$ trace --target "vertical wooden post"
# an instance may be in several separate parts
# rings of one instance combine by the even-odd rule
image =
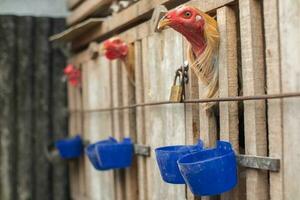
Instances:
[[[34,195],[36,199],[51,199],[52,195],[50,189],[50,178],[49,174],[50,170],[50,166],[48,161],[42,150],[48,144],[49,134],[49,127],[50,123],[49,116],[49,108],[50,86],[49,82],[50,78],[50,58],[49,45],[48,38],[50,34],[50,20],[47,18],[37,18],[35,26],[35,35],[34,58],[34,125],[34,153],[33,157],[35,158],[34,165],[35,178],[34,179],[36,187],[35,188]]]
[[[263,39],[262,30],[261,1],[253,0],[239,0],[240,16],[240,21],[242,60],[243,86],[243,95],[256,95],[265,93],[265,71],[264,62]],[[267,145],[265,101],[254,101],[244,102],[244,115],[245,119],[244,123],[245,127],[245,146],[246,154],[252,155],[267,156]],[[268,186],[268,172],[250,169],[247,169],[246,185],[247,189],[247,200],[258,199],[263,200],[268,199],[269,195]]]
[[[112,71],[112,83],[113,107],[117,107],[122,105],[122,98],[123,94],[122,87],[122,70],[121,61],[117,60],[111,63]],[[114,171],[115,175],[115,185],[116,199],[119,200],[123,199],[125,196],[125,171],[122,169]],[[113,133],[115,138],[119,140],[123,138],[124,134],[123,117],[123,112],[118,110],[114,111],[113,112]]]
[[[17,193],[18,199],[22,200],[29,199],[33,199],[33,186],[32,179],[33,175],[32,166],[33,168],[32,143],[33,109],[33,99],[32,95],[33,91],[32,78],[33,69],[32,64],[32,52],[33,32],[32,32],[34,23],[32,17],[24,17],[20,18],[17,18],[17,49],[18,59],[17,59],[18,70],[16,79],[17,83],[17,129],[18,137],[17,178]]]
[[[300,6],[299,1],[290,0],[278,1],[279,5],[280,44],[281,60],[282,84],[282,89],[283,93],[290,92],[300,92],[300,76],[299,78],[300,70],[299,66],[300,60],[300,47],[299,49],[300,39],[299,35],[300,33]],[[300,199],[299,181],[300,177],[299,170],[300,172],[299,146],[300,136],[299,131],[300,125],[299,120],[300,116],[299,109],[300,109],[299,98],[283,99],[283,153],[284,151],[282,166],[284,173],[283,177],[284,191],[283,190],[285,200]]]
[[[84,138],[83,129],[83,114],[82,112],[83,108],[82,89],[81,87],[75,87],[74,95],[75,97],[75,109],[80,112],[76,112],[75,123],[75,133],[76,135],[80,135],[83,139]],[[84,156],[82,156],[78,158],[78,171],[79,185],[79,189],[78,191],[81,197],[81,198],[86,195],[86,188],[85,173]],[[77,65],[78,69],[82,70],[82,64],[78,64],[80,65]]]
[[[264,23],[265,43],[266,69],[267,77],[267,93],[270,94],[282,93],[281,80],[280,50],[279,31],[278,0],[263,0],[264,14]],[[282,102],[281,98],[276,100],[268,100],[268,128],[269,150],[269,156],[283,159],[283,146],[282,142],[283,138],[283,133],[282,126],[283,128],[282,115]],[[270,200],[283,200],[283,169],[281,168],[280,172],[270,172]]]
[[[84,73],[83,79],[84,109],[85,111],[104,108],[111,107],[111,99],[110,76],[110,63],[103,57],[99,57],[93,60],[88,60],[82,67]],[[100,199],[98,200],[114,199],[113,176],[113,171],[101,172],[95,170],[86,156],[85,157],[86,190],[87,189],[85,197],[89,199]],[[93,143],[106,139],[112,135],[112,130],[111,111],[105,112],[85,112],[84,117],[84,137]]]
[[[143,70],[143,62],[144,54],[142,54],[146,51],[142,49],[142,42],[140,41],[136,41],[135,44],[135,89],[136,103],[143,103],[144,101],[144,91]],[[137,158],[138,162],[138,193],[139,191],[138,198],[140,200],[146,200],[147,198],[147,186],[146,165],[146,159],[148,159],[143,157],[139,157]],[[136,111],[136,127],[137,139],[137,143],[146,145],[146,141],[145,128],[144,119],[145,117],[144,108],[137,108]]]
[[[82,108],[83,114],[83,131],[82,135],[84,139],[90,141],[90,143],[94,143],[94,138],[90,135],[92,135],[91,131],[91,122],[90,122],[92,117],[90,113],[85,112],[85,111],[90,109],[91,105],[90,104],[89,92],[89,88],[97,88],[97,86],[92,86],[90,85],[90,81],[96,81],[90,76],[89,69],[93,70],[93,74],[95,74],[100,75],[97,73],[99,72],[94,69],[93,62],[89,61],[87,61],[82,63],[81,71],[82,73]],[[84,163],[85,177],[86,181],[85,183],[86,191],[85,198],[95,198],[99,196],[100,192],[98,192],[94,191],[93,180],[97,180],[97,177],[95,173],[93,173],[93,167],[90,162],[87,156],[84,156]]]
[[[138,199],[137,176],[137,160],[135,156],[133,162],[129,169],[125,169],[125,183],[126,181],[125,188],[126,186],[125,191],[126,199],[131,200],[136,200]],[[130,105],[135,104],[136,100],[135,99],[135,87],[130,81],[128,76],[129,74],[126,70],[125,63],[123,62],[121,68],[122,66],[122,91],[123,89],[122,105],[127,106],[125,105]],[[135,116],[135,112],[134,108],[129,110],[123,110],[123,123],[124,137],[129,137],[133,140],[132,141],[136,143],[137,139],[136,128]],[[134,45],[132,44],[128,44],[130,53],[128,54],[130,60],[129,63],[133,63],[135,62],[134,51]],[[133,70],[135,68],[134,64],[133,66]]]
[[[76,135],[76,116],[78,115],[76,108],[75,88],[72,85],[68,84],[68,107],[70,111],[75,111],[77,112],[70,112],[68,123],[69,125],[68,131],[69,129],[69,135],[70,137]],[[77,160],[74,160],[69,162],[69,172],[70,192],[71,190],[70,195],[71,199],[76,199],[76,196],[79,196],[79,178],[78,171],[79,165]]]
[[[155,158],[154,149],[158,147],[185,143],[185,128],[184,109],[183,105],[162,105],[164,106],[145,107],[145,130],[147,144],[150,145],[152,150],[151,155],[147,160],[148,199],[185,199],[185,189],[183,185],[177,185],[165,184],[162,180]],[[182,36],[171,30],[167,30],[157,34],[151,35],[147,38],[147,42],[142,41],[143,49],[143,69],[145,102],[150,102],[164,100],[168,100],[175,72],[183,63],[183,45]]]
[[[16,153],[15,151],[16,147],[15,136],[15,113],[16,109],[15,94],[15,86],[16,68],[15,61],[16,55],[15,48],[16,44],[15,29],[15,18],[11,16],[1,16],[0,19],[0,64],[0,92],[0,102],[2,106],[0,106],[0,171],[0,185],[0,189],[1,199],[10,200],[15,199],[15,180],[14,176],[16,168],[15,167],[16,158],[15,157]]]
[[[226,6],[218,9],[217,12],[218,26],[220,34],[219,59],[219,96],[221,97],[238,96],[238,75],[237,52],[237,43],[236,20],[235,11],[231,8]],[[239,129],[238,106],[238,102],[220,102],[219,106],[220,112],[220,140],[229,141],[236,153],[239,153]],[[239,179],[239,183],[233,191],[226,193],[221,196],[221,199],[235,200],[241,199],[239,188],[242,186],[242,181],[244,180]]]
[[[80,86],[76,87],[75,87],[68,83],[68,106],[70,111],[74,111],[76,112],[71,112],[69,116],[69,136],[72,137],[79,134],[82,138],[83,137],[82,133],[83,129],[82,124],[83,126],[82,119],[82,112],[83,106],[82,101],[81,90]],[[82,198],[85,194],[84,168],[84,158],[77,158],[79,159],[71,160],[69,163],[69,172],[70,176],[69,177],[71,194],[71,198],[75,199]],[[76,68],[81,69],[82,63],[73,63],[71,58],[69,62],[71,62]]]

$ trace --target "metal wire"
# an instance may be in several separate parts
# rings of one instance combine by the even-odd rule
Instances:
[[[296,97],[300,97],[300,92],[293,92],[295,93],[274,94],[257,95],[253,96],[243,96],[227,97],[211,98],[201,99],[197,99],[185,100],[181,102],[171,101],[161,101],[145,103],[131,104],[133,105],[115,107],[105,108],[95,109],[83,110],[85,111],[79,110],[71,110],[69,111],[70,113],[79,112],[89,113],[94,112],[103,112],[119,110],[134,109],[138,107],[155,106],[159,105],[176,104],[186,104],[197,103],[201,104],[202,103],[215,102],[219,102],[240,101],[246,101],[261,100],[274,99],[289,98]]]

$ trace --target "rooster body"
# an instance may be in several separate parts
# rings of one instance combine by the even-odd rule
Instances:
[[[180,6],[166,13],[159,23],[158,30],[168,26],[172,28],[183,35],[189,42],[189,46],[187,50],[187,56],[190,67],[196,75],[206,86],[206,91],[205,98],[214,98],[218,96],[218,52],[219,42],[220,38],[216,20],[198,9],[190,6]],[[210,103],[205,105],[205,109],[212,107],[215,103]]]

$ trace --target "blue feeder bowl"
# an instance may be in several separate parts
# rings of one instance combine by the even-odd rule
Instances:
[[[201,151],[203,148],[203,143],[200,139],[196,145],[184,145],[168,146],[162,147],[155,149],[156,157],[160,172],[162,178],[165,182],[175,184],[184,184],[185,182],[179,170],[177,162],[179,158],[191,153]]]
[[[98,162],[101,169],[102,170],[117,169],[129,167],[131,165],[133,158],[134,151],[134,147],[132,142],[130,138],[123,138],[125,139],[121,142],[117,143],[101,143],[95,146],[98,159]]]
[[[178,163],[180,171],[185,180],[193,194],[200,196],[216,195],[230,190],[236,186],[237,182],[237,172],[236,159],[234,151],[233,151],[230,143],[222,141],[218,141],[216,148],[204,150],[200,152],[195,153],[185,156],[178,160]]]
[[[74,137],[73,138],[57,140],[55,143],[55,147],[58,149],[60,156],[64,159],[71,159],[79,157],[82,153],[83,149],[83,142],[80,136],[78,135]]]
[[[89,146],[86,147],[85,151],[90,161],[94,167],[95,169],[99,170],[103,170],[100,165],[99,162],[97,155],[96,146],[102,144],[113,144],[118,142],[113,138],[111,136],[109,139],[100,141],[89,145]]]

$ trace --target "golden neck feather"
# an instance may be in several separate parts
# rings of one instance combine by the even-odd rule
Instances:
[[[192,49],[191,45],[189,45],[187,57],[191,68],[195,73],[200,80],[207,86],[207,92],[206,97],[211,98],[215,96],[218,90],[218,74],[217,57],[220,37],[217,25],[217,21],[212,17],[198,10],[201,16],[203,16],[205,20],[204,35],[206,44],[206,48],[200,56],[196,57]]]

